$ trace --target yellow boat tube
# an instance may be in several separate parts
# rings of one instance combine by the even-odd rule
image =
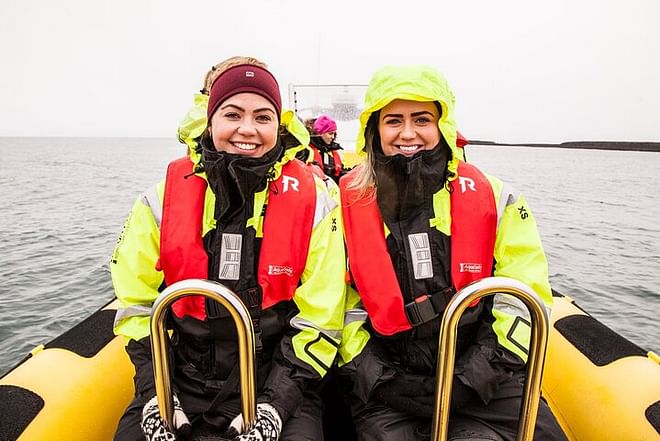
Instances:
[[[112,327],[117,301],[107,305],[73,328],[44,346],[40,346],[0,379],[0,441],[72,441],[111,440],[119,420],[134,394],[133,378],[134,370],[125,352],[123,338],[113,336]],[[660,356],[645,351],[596,320],[577,306],[569,297],[557,295],[551,317],[550,335],[543,375],[542,393],[570,441],[660,441]]]
[[[133,375],[134,369],[124,349],[124,338],[113,336],[112,326],[116,310],[116,300],[93,314],[85,320],[49,343],[36,348],[20,363],[0,379],[0,440],[7,441],[78,441],[111,440],[121,416],[134,395]]]
[[[569,297],[556,296],[551,317],[551,329],[542,384],[542,393],[569,440],[589,441],[593,440],[630,441],[660,441],[660,358],[652,352],[645,351],[601,323],[578,307]]]

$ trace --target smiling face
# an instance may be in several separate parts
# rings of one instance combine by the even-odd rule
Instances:
[[[378,127],[383,153],[387,156],[393,156],[399,154],[410,156],[422,150],[431,150],[440,143],[441,135],[438,125],[439,112],[434,102],[422,102],[396,99],[381,109],[378,123]]]
[[[275,147],[278,135],[279,123],[275,108],[271,102],[260,95],[252,93],[240,93],[230,97],[220,104],[211,118],[209,130],[216,150],[236,154],[258,158],[262,156]]]

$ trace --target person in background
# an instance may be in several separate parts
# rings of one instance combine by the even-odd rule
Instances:
[[[440,321],[450,297],[470,282],[489,276],[511,277],[532,287],[550,310],[552,301],[546,260],[534,217],[523,195],[494,177],[486,175],[473,165],[463,162],[456,146],[457,135],[454,117],[454,97],[442,74],[430,66],[388,66],[377,71],[371,79],[366,94],[357,146],[368,158],[340,180],[340,185],[350,276],[368,314],[370,339],[358,355],[342,351],[342,375],[349,380],[348,391],[359,440],[407,440],[428,439],[433,413]],[[467,309],[460,321],[452,394],[449,434],[450,440],[515,440],[530,338],[529,313],[522,301],[500,294],[482,299]],[[566,439],[545,402],[541,401],[534,439],[538,441]],[[341,346],[351,347],[351,337],[346,334]]]
[[[115,320],[115,333],[127,337],[126,349],[135,367],[135,398],[119,422],[115,440],[174,440],[178,434],[221,434],[226,439],[272,441],[321,439],[321,403],[316,389],[335,358],[344,319],[345,289],[345,256],[339,204],[329,195],[326,185],[294,156],[310,142],[305,128],[291,111],[282,111],[279,85],[264,63],[249,57],[234,57],[214,67],[207,76],[204,87],[179,129],[179,138],[188,145],[188,155],[170,163],[165,179],[138,198],[124,227],[111,261],[112,282],[121,305]],[[228,311],[214,302],[196,296],[179,299],[171,306],[171,350],[176,431],[168,432],[160,418],[155,394],[149,332],[149,313],[153,302],[165,287],[191,277],[218,281],[238,294],[250,312],[257,339],[257,421],[252,428],[244,428],[240,414],[236,330]]]
[[[346,171],[343,166],[342,159],[340,154],[341,146],[335,141],[337,136],[337,124],[332,118],[326,115],[321,115],[315,119],[307,121],[308,131],[310,128],[311,141],[310,146],[313,152],[313,162],[320,166],[326,175],[331,177],[336,183]]]

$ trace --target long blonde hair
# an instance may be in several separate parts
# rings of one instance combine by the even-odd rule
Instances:
[[[381,111],[377,111],[371,114],[365,128],[365,144],[364,149],[367,155],[366,159],[361,162],[355,169],[353,179],[348,183],[347,188],[356,191],[359,200],[367,195],[375,197],[377,186],[375,168],[374,143],[380,142],[380,137],[378,131],[378,119]]]

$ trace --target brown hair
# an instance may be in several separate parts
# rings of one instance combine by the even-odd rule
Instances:
[[[208,95],[212,85],[221,73],[232,67],[243,64],[249,64],[258,66],[264,69],[267,69],[267,64],[254,57],[240,56],[233,56],[222,61],[211,67],[205,76],[204,81],[204,86],[200,93]]]
[[[309,132],[310,136],[315,136],[316,134],[313,127],[315,122],[317,118],[308,118],[303,121],[303,123],[308,132]]]

